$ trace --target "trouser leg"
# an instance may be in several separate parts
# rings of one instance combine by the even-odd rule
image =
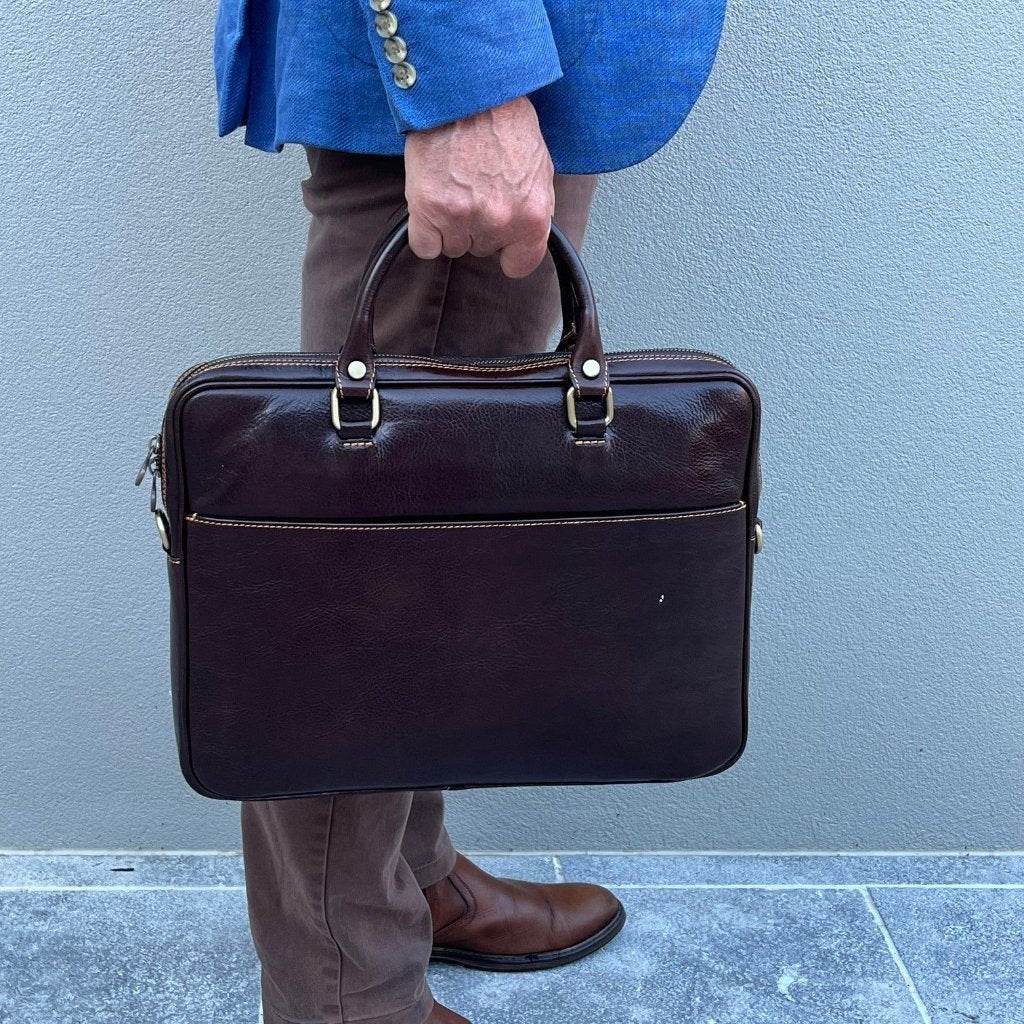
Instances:
[[[502,273],[498,256],[420,259],[406,246],[400,251],[382,281],[374,311],[374,337],[380,351],[398,354],[499,356],[544,350],[560,317],[559,290],[550,252],[529,276],[512,279]],[[404,162],[402,157],[368,156],[307,147],[311,175],[302,184],[305,205],[312,215],[303,270],[302,350],[336,352],[343,342],[359,281],[368,256],[390,215],[404,200]],[[598,175],[554,175],[555,207],[553,219],[578,250],[582,245]]]
[[[503,356],[544,351],[553,346],[558,337],[552,331],[561,325],[560,295],[552,256],[548,251],[536,269],[524,278],[510,278],[501,271],[499,256],[477,257],[468,255],[447,262],[447,286],[438,324],[433,354],[438,355],[478,355]],[[598,175],[556,175],[554,180],[555,200],[554,221],[577,250],[581,248]]]
[[[265,1024],[341,1024],[364,1019],[380,1024],[422,1024],[433,1002],[425,978],[432,937],[429,908],[421,890],[449,873],[456,855],[444,825],[444,799],[437,790],[242,803],[242,821],[247,893],[253,937],[262,965]],[[550,254],[531,276],[507,279],[496,257],[420,260],[406,246],[386,275],[375,306],[375,336],[382,351],[395,353],[504,355],[545,349],[559,317],[559,294]],[[310,175],[301,185],[311,220],[302,276],[302,350],[336,352],[342,343],[365,261],[385,222],[404,199],[404,163],[401,157],[368,156],[308,148]],[[579,249],[597,176],[555,176],[555,221]]]
[[[253,939],[262,964],[262,990],[265,1024],[339,1024],[364,1020],[387,1024],[423,1024],[433,1001],[424,973],[432,942],[430,913],[418,882],[400,850],[412,801],[412,793],[401,792],[242,803],[242,831],[247,895]]]
[[[437,790],[421,790],[412,794],[411,805],[401,848],[402,855],[410,866],[421,890],[450,875],[455,863],[456,852],[444,824],[445,803],[442,792]]]

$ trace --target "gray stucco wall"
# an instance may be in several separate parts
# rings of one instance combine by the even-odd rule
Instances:
[[[750,371],[763,389],[766,550],[757,567],[751,744],[735,770],[709,781],[662,787],[468,792],[451,797],[451,829],[466,848],[1023,848],[1021,536],[1024,351],[1021,340],[1024,8],[1009,0],[757,4],[733,0],[717,70],[687,128],[650,161],[602,179],[585,249],[609,346],[692,344],[723,352]],[[134,6],[86,0],[75,9],[11,0],[0,11],[4,48],[0,198],[3,375],[0,558],[0,847],[236,847],[238,808],[195,797],[177,775],[167,695],[165,569],[143,495],[130,481],[177,371],[203,357],[296,345],[299,265],[306,222],[299,196],[300,150],[273,158],[215,138],[209,52],[214,0]]]

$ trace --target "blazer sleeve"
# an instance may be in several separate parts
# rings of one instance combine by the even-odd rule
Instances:
[[[424,130],[465,118],[536,90],[560,78],[563,72],[543,0],[357,0],[365,11],[372,45],[397,131]]]

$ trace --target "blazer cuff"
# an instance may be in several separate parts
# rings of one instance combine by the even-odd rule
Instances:
[[[359,0],[366,14],[370,39],[397,130],[401,133],[425,130],[462,119],[532,92],[560,78],[563,73],[543,0],[389,0]]]

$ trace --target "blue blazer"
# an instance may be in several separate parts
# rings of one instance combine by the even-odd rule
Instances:
[[[220,0],[215,29],[215,67],[219,108],[219,134],[224,136],[244,124],[246,144],[265,151],[279,151],[289,142],[347,151],[399,155],[404,151],[404,133],[448,123],[527,94],[533,102],[556,172],[593,173],[615,170],[644,160],[667,142],[682,124],[710,73],[722,27],[726,0],[678,0],[671,4],[644,3],[639,0]]]

